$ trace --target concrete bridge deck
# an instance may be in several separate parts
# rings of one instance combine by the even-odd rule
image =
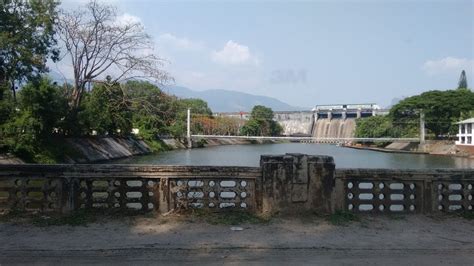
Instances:
[[[344,226],[334,226],[323,217],[309,215],[305,217],[275,218],[267,224],[239,224],[243,231],[232,231],[230,225],[212,225],[194,218],[185,219],[171,216],[143,217],[132,218],[122,217],[115,220],[100,220],[87,226],[61,226],[39,227],[23,224],[0,223],[0,265],[23,265],[27,264],[44,265],[80,265],[84,264],[107,265],[148,265],[152,264],[175,265],[346,265],[474,265],[474,242],[472,238],[474,223],[466,219],[441,216],[432,218],[423,215],[390,217],[372,216],[362,216],[359,222],[353,222]]]

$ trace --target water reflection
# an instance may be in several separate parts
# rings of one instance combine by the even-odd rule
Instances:
[[[202,149],[184,150],[177,150],[150,155],[140,156],[114,161],[114,163],[155,164],[184,165],[217,165],[240,166],[258,166],[261,154],[274,154],[295,153],[316,154],[334,156],[337,168],[408,168],[412,169],[429,168],[474,168],[474,160],[466,158],[432,155],[386,153],[364,150],[360,150],[340,147],[332,145],[319,144],[285,143],[283,144],[243,145],[232,145],[211,147]]]

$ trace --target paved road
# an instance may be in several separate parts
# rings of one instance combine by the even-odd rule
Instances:
[[[431,218],[415,215],[399,219],[393,219],[385,217],[368,217],[347,226],[334,226],[323,220],[300,220],[296,218],[276,220],[267,225],[242,225],[244,231],[232,231],[229,226],[207,224],[201,221],[152,218],[94,223],[86,227],[55,226],[51,227],[35,227],[28,225],[0,224],[0,265],[21,264],[52,265],[56,264],[69,265],[79,264],[142,265],[156,264],[169,265],[194,265],[198,264],[221,265],[313,265],[317,264],[324,265],[474,265],[474,221],[457,218]]]
[[[474,250],[396,250],[332,249],[314,249],[310,248],[292,249],[248,249],[244,248],[200,249],[170,249],[139,248],[135,249],[125,249],[82,251],[38,251],[18,252],[12,251],[0,253],[2,264],[8,265],[19,264],[50,265],[60,264],[65,265],[81,265],[85,264],[112,265],[148,265],[152,264],[173,265],[289,265],[396,265],[474,265]]]

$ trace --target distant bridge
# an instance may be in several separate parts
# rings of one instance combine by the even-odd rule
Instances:
[[[274,137],[270,136],[242,136],[220,135],[190,135],[191,139],[233,139],[256,140],[283,140],[303,142],[314,143],[335,143],[360,142],[392,142],[396,141],[409,142],[420,142],[420,138],[354,138],[325,138],[307,137],[285,136],[278,136]]]

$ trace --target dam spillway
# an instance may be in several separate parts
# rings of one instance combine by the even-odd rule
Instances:
[[[349,138],[354,137],[354,134],[356,126],[356,121],[354,118],[338,119],[337,118],[333,119],[323,118],[325,119],[319,119],[314,122],[312,130],[311,135],[316,138]]]

